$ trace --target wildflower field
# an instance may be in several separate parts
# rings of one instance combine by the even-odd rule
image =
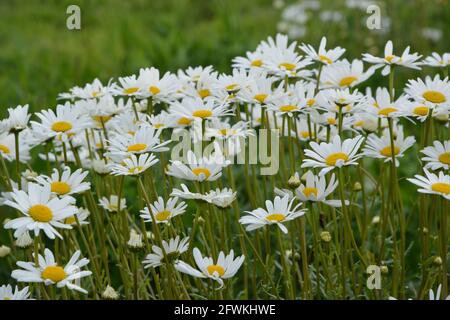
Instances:
[[[1,1],[0,6],[0,87],[0,116],[0,300],[103,299],[163,300],[252,299],[449,300],[450,126],[449,35],[450,5],[447,0],[420,1],[341,1],[221,0],[113,1]],[[66,28],[66,8],[75,3],[81,11],[81,30]],[[366,20],[378,11],[365,11],[371,6],[380,9],[380,25],[371,28]]]

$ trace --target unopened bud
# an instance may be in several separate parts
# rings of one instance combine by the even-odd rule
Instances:
[[[428,234],[429,231],[428,228],[424,227],[423,228],[422,230],[423,234]]]
[[[297,172],[294,175],[290,177],[287,184],[288,184],[289,188],[294,189],[298,188],[299,187],[301,183],[300,179]]]
[[[11,251],[11,249],[7,246],[4,245],[0,246],[0,258],[3,258],[9,255]]]
[[[371,223],[374,224],[378,224],[380,221],[380,216],[376,215],[378,216],[374,216]]]
[[[362,190],[362,186],[361,183],[357,182],[355,182],[353,186],[353,191],[356,191],[357,192]]]
[[[386,265],[382,265],[380,268],[381,273],[384,274],[388,274],[389,270],[387,266]]]
[[[116,300],[119,298],[119,294],[116,292],[114,288],[108,285],[102,294],[102,298],[104,299],[111,300]]]

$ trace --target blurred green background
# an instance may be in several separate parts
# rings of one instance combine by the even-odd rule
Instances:
[[[449,36],[450,6],[448,0],[401,0],[379,1],[382,17],[390,19],[390,27],[379,31],[370,31],[364,25],[368,14],[362,9],[348,8],[350,1],[338,0],[328,1],[246,0],[31,0],[0,0],[0,106],[4,114],[6,107],[29,103],[33,110],[54,106],[57,94],[75,85],[81,85],[98,77],[106,83],[110,78],[135,73],[140,67],[153,66],[165,71],[196,65],[213,65],[219,70],[225,72],[230,71],[230,61],[233,57],[254,49],[260,40],[281,30],[286,32],[287,23],[281,17],[286,15],[289,5],[301,3],[319,3],[320,8],[292,14],[290,19],[302,20],[304,14],[308,20],[302,24],[304,33],[299,40],[317,45],[323,35],[328,37],[330,45],[339,45],[348,48],[346,58],[357,58],[363,52],[380,53],[387,39],[393,39],[396,47],[403,49],[407,44],[424,55],[434,51],[449,51]],[[70,30],[66,29],[67,7],[72,4],[80,5],[82,30]],[[441,31],[440,40],[427,38],[423,34],[424,27]],[[297,33],[289,21],[291,34]],[[376,77],[372,81],[376,83],[381,79]]]

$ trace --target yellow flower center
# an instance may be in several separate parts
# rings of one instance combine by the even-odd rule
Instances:
[[[300,133],[303,138],[308,138],[310,136],[309,131],[301,131]]]
[[[281,68],[283,68],[289,71],[291,71],[295,69],[296,65],[291,63],[285,62],[284,63],[280,63],[279,66]]]
[[[10,150],[6,145],[0,144],[0,151],[6,154],[9,154],[10,152]]]
[[[192,172],[197,176],[201,175],[199,174],[204,174],[207,179],[211,174],[210,170],[206,168],[194,168],[196,169],[192,169]]]
[[[307,197],[308,197],[312,194],[314,194],[317,198],[318,193],[318,189],[313,187],[305,187],[303,191],[303,194]]]
[[[294,110],[297,110],[298,109],[297,106],[293,105],[286,105],[282,106],[278,109],[282,112],[290,112]]]
[[[227,86],[226,85],[226,90],[229,91],[234,91],[238,89],[238,84],[231,84]]]
[[[164,127],[165,125],[162,123],[155,123],[157,124],[153,124],[153,127],[157,129],[160,129]]]
[[[52,220],[53,216],[52,210],[47,206],[45,205],[38,204],[30,207],[28,211],[29,216],[34,220],[40,222],[48,222]]]
[[[150,86],[149,88],[149,92],[153,94],[151,95],[155,95],[157,94],[161,91],[158,87],[154,86]]]
[[[56,283],[61,281],[65,279],[67,275],[63,268],[57,265],[53,266],[49,266],[45,268],[42,272],[41,276],[43,279],[50,280]]]
[[[211,275],[214,275],[212,274],[217,273],[219,276],[223,276],[225,272],[224,268],[222,266],[218,265],[209,265],[207,268],[208,273]]]
[[[310,99],[308,99],[306,104],[308,104],[306,105],[310,107],[315,104],[316,100],[312,98]]]
[[[360,121],[356,121],[354,124],[354,126],[358,127],[362,127],[364,125],[364,121],[362,120],[358,120]]]
[[[319,55],[319,59],[323,62],[325,62],[329,64],[332,64],[333,62],[331,59],[323,55]]]
[[[415,115],[422,116],[427,116],[429,111],[429,108],[425,106],[419,106],[415,108],[414,108],[413,112]]]
[[[135,174],[140,173],[143,169],[143,167],[141,166],[137,166],[132,168],[131,168],[127,171],[131,174]]]
[[[390,113],[398,111],[398,109],[396,108],[391,107],[387,107],[387,108],[380,109],[378,112],[379,115],[388,116],[389,116]]]
[[[444,94],[438,91],[430,90],[423,93],[423,98],[430,102],[435,103],[442,103],[446,102],[446,98]]]
[[[349,76],[342,78],[339,83],[340,86],[342,87],[346,86],[350,86],[351,84],[357,80],[358,80],[358,78],[354,76]]]
[[[99,91],[93,91],[91,94],[91,95],[94,99],[96,97],[101,93]]]
[[[58,132],[64,132],[68,131],[72,129],[72,125],[70,122],[64,121],[56,121],[58,122],[54,122],[51,128],[53,131]]]
[[[389,63],[393,62],[391,61],[397,56],[393,55],[389,55],[385,57],[385,60],[389,62]]]
[[[334,118],[330,118],[332,117],[328,118],[327,119],[328,124],[333,125],[337,124],[336,123],[336,119]]]
[[[192,121],[191,119],[184,117],[183,117],[179,119],[178,122],[179,125],[189,125]]]
[[[165,211],[158,212],[155,216],[155,219],[158,221],[164,221],[168,220],[169,216],[170,218],[171,212],[167,210],[163,210]]]
[[[236,132],[235,130],[229,129],[220,129],[219,131],[221,135],[225,136],[235,134]]]
[[[264,62],[260,59],[256,59],[252,61],[251,64],[252,67],[261,67],[263,63]]]
[[[280,222],[285,220],[285,215],[279,213],[275,213],[266,216],[266,220],[273,222]]]
[[[113,117],[111,116],[92,116],[93,120],[101,124],[102,122],[105,123],[111,119]]]
[[[386,146],[388,147],[385,147],[380,150],[380,154],[386,157],[391,157],[392,155],[392,151],[391,146]],[[398,147],[394,146],[394,155],[397,155],[400,151],[400,149]]]
[[[64,221],[65,224],[72,224],[76,223],[75,215],[73,215],[71,216],[66,218]]]
[[[60,195],[63,195],[68,193],[71,191],[71,187],[68,183],[61,181],[56,181],[51,183],[51,191]]]
[[[202,89],[198,91],[199,96],[203,99],[209,96],[210,96],[210,90],[208,89]]]
[[[147,144],[139,143],[138,144],[134,144],[127,147],[127,151],[130,152],[139,152],[145,150],[147,148]]]
[[[341,152],[337,152],[329,155],[326,159],[326,164],[329,166],[333,166],[337,164],[335,163],[339,160],[347,161],[349,157],[348,156],[346,153]]]
[[[439,155],[439,158],[438,158],[440,162],[446,164],[450,164],[450,152],[446,152]]]
[[[446,194],[450,194],[450,184],[448,183],[434,183],[431,187],[432,190],[436,192],[442,193],[448,195]]]
[[[254,96],[254,99],[261,103],[264,103],[266,99],[268,96],[268,94],[258,94]]]
[[[123,93],[127,95],[130,95],[137,92],[140,89],[137,87],[129,87],[131,88],[127,88],[123,90]]]
[[[203,118],[201,119],[209,117],[213,114],[211,110],[203,109],[201,110],[197,110],[193,112],[193,116],[196,117]]]

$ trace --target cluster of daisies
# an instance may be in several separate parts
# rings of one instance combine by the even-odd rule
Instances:
[[[219,74],[211,65],[161,74],[157,68],[143,68],[136,74],[103,83],[98,79],[59,95],[60,105],[31,114],[27,105],[8,109],[9,116],[0,122],[0,147],[2,190],[0,204],[13,209],[3,225],[11,240],[8,258],[12,269],[11,276],[18,284],[32,283],[21,289],[5,285],[0,288],[0,299],[103,298],[111,299],[214,298],[276,298],[355,297],[361,293],[362,284],[349,283],[353,265],[391,264],[400,279],[388,293],[405,297],[405,221],[391,216],[390,211],[403,216],[403,206],[396,170],[416,145],[420,145],[422,172],[407,179],[419,187],[418,191],[450,200],[450,128],[450,84],[447,77],[438,75],[409,81],[403,91],[394,86],[394,71],[401,68],[420,69],[424,66],[439,67],[445,75],[450,64],[450,54],[433,54],[425,59],[408,48],[396,56],[391,40],[387,43],[382,58],[364,54],[362,60],[342,58],[346,50],[339,47],[327,49],[324,37],[317,49],[307,44],[290,43],[286,36],[279,34],[264,41],[255,50],[233,60],[231,74]],[[230,159],[249,148],[249,140],[259,137],[259,129],[265,129],[280,140],[280,170],[273,176],[257,175],[258,165],[234,165]],[[369,215],[381,223],[382,246],[368,253],[366,220]],[[437,273],[435,281],[442,284],[442,294],[447,295],[446,273],[447,245],[441,242],[437,255],[445,269]],[[177,150],[176,138],[185,133],[192,145],[212,146],[209,154],[195,152],[194,148]],[[388,79],[386,88],[358,89],[378,71]],[[362,161],[369,158],[376,160],[384,173],[374,173]],[[406,133],[413,124],[422,129],[420,138]],[[442,218],[439,239],[447,241]],[[427,278],[421,291],[428,290],[434,284]],[[448,215],[448,204],[442,201],[443,216]],[[272,224],[279,234],[272,239]],[[384,249],[385,245],[394,248],[395,253]],[[321,291],[339,292],[322,296]],[[364,188],[364,180],[373,186]]]

